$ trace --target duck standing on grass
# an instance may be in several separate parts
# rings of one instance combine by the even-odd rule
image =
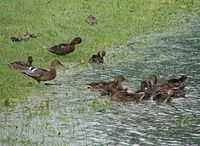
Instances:
[[[105,81],[94,82],[86,84],[87,86],[88,84],[88,88],[93,89],[99,91],[102,96],[106,95],[110,95],[111,92],[115,90],[122,90],[124,89],[122,85],[122,82],[126,82],[129,80],[125,79],[122,75],[117,76],[115,77],[114,81],[107,82]]]
[[[27,34],[21,37],[17,37],[13,36],[10,38],[13,42],[17,42],[30,39],[31,38],[36,38],[36,35],[34,34]]]
[[[75,45],[80,44],[82,41],[83,40],[79,37],[75,37],[69,44],[67,43],[61,43],[50,48],[47,50],[55,54],[60,55],[65,55],[70,53],[74,51],[75,49]]]
[[[55,79],[56,75],[57,75],[56,73],[56,69],[55,69],[57,65],[60,65],[64,67],[65,69],[65,67],[60,61],[56,60],[52,61],[50,70],[49,71],[41,68],[32,67],[28,68],[22,70],[22,73],[34,79],[40,83],[42,81],[46,81]]]
[[[21,70],[25,68],[30,67],[32,66],[32,62],[33,62],[32,56],[28,56],[27,62],[26,63],[21,61],[15,61],[8,64],[8,66],[12,69],[17,69]]]

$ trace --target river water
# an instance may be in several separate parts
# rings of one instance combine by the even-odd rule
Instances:
[[[27,101],[18,104],[12,108],[6,108],[0,115],[0,145],[72,145],[76,146],[87,145],[123,145],[146,146],[166,145],[195,146],[200,145],[200,49],[200,20],[199,16],[189,16],[189,23],[180,24],[177,28],[169,30],[161,34],[148,33],[138,37],[133,37],[129,42],[135,42],[135,45],[125,46],[117,46],[108,50],[105,61],[105,69],[93,70],[90,65],[86,68],[79,69],[75,68],[65,72],[60,71],[57,79],[51,82],[58,82],[62,85],[53,87],[54,90],[49,93],[44,97],[30,97]],[[108,97],[102,97],[96,92],[88,90],[85,84],[93,81],[104,80],[113,80],[114,77],[122,73],[130,82],[123,84],[126,87],[130,87],[138,90],[140,82],[146,79],[151,75],[157,75],[159,79],[159,83],[163,82],[166,78],[177,77],[185,73],[188,77],[186,84],[187,96],[184,98],[177,99],[172,101],[171,105],[158,103],[152,101],[148,101],[137,103],[133,102],[123,103],[111,101]]]

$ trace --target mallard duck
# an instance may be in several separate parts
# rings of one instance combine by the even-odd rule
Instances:
[[[89,59],[89,63],[94,64],[103,64],[104,63],[104,59],[103,58],[106,54],[107,53],[103,50],[104,51],[100,51],[95,55],[91,55],[93,56]]]
[[[149,100],[152,96],[154,92],[154,91],[149,88],[148,89],[148,85],[146,81],[142,81],[144,82],[141,82],[140,90],[137,90],[136,93],[145,93],[144,97],[141,99],[145,100]]]
[[[145,95],[145,93],[143,92],[136,93],[132,90],[129,88],[127,88],[123,90],[117,90],[113,91],[113,93],[111,95],[111,99],[115,101],[125,102],[126,101],[138,101],[143,99]]]
[[[36,35],[34,34],[27,34],[21,37],[17,37],[13,36],[10,38],[13,42],[16,42],[29,39],[32,38],[36,38]]]
[[[111,91],[116,90],[122,90],[124,89],[122,85],[122,82],[127,82],[128,80],[126,79],[121,75],[117,76],[116,76],[114,80],[115,81],[105,82],[107,81],[94,82],[86,84],[87,86],[88,84],[88,88],[98,90],[102,96],[105,95],[110,95]]]
[[[70,53],[74,51],[75,49],[75,45],[80,44],[82,41],[83,40],[79,37],[75,37],[69,44],[65,43],[62,43],[54,46],[48,49],[48,51],[49,51],[55,54],[60,55],[65,55]]]
[[[179,78],[175,78],[167,80],[167,83],[170,83],[176,85],[174,86],[179,86],[184,84],[187,79],[187,76],[185,75],[183,75]]]
[[[26,63],[21,61],[15,61],[8,64],[8,66],[12,69],[21,69],[19,70],[26,68],[27,67],[31,67],[32,66],[32,62],[33,62],[32,56],[28,56],[27,62]]]
[[[168,103],[172,101],[172,97],[174,93],[172,90],[169,90],[165,92],[161,91],[158,92],[154,94],[153,99],[155,101],[160,102],[164,102]]]
[[[22,70],[22,73],[34,79],[40,83],[42,81],[46,81],[55,79],[56,75],[56,71],[55,67],[58,65],[60,65],[64,67],[65,69],[65,67],[60,61],[56,60],[52,61],[50,70],[49,71],[41,68],[31,67],[27,68]]]
[[[171,93],[170,96],[172,98],[185,97],[186,93],[185,89],[184,91],[185,86],[185,82],[187,79],[188,78],[184,75],[179,78],[177,80],[176,78],[168,80],[167,81],[167,82],[160,85],[158,85],[156,86],[154,91],[157,95],[157,93],[162,93],[162,95],[169,95],[169,91]]]
[[[86,19],[86,24],[87,22],[90,26],[91,25],[97,24],[97,21],[95,17],[91,15],[87,17],[89,18]]]
[[[157,76],[156,75],[152,75],[152,77],[151,75],[147,81],[146,79],[146,85],[147,83],[146,88],[148,88],[148,89],[153,91],[155,88],[157,84]]]

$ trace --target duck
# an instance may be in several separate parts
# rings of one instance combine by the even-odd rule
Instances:
[[[12,40],[10,41],[17,42],[30,39],[31,38],[36,38],[36,35],[34,34],[25,34],[25,35],[21,37],[17,37],[13,36],[10,38]]]
[[[87,17],[89,18],[86,19],[86,23],[90,24],[88,25],[93,25],[97,24],[97,21],[95,17],[91,15]]]
[[[167,80],[166,83],[160,84],[162,85],[157,85],[155,88],[154,92],[157,94],[158,93],[163,93],[163,95],[165,94],[169,95],[169,91],[171,94],[170,93],[171,98],[174,98],[185,97],[186,93],[185,88],[185,81],[187,80],[187,76],[183,75],[179,78],[175,78]]]
[[[187,80],[187,76],[185,75],[183,75],[179,78],[174,78],[167,80],[167,84],[168,83],[174,84],[174,86],[180,86],[186,83],[184,82]]]
[[[157,84],[157,76],[155,75],[150,76],[145,82],[146,82],[146,88],[148,88],[148,89],[153,91],[155,88]]]
[[[94,82],[86,84],[87,85],[89,86],[87,87],[93,90],[98,90],[100,92],[101,96],[110,95],[111,92],[115,90],[122,90],[124,89],[122,85],[123,82],[128,82],[128,80],[124,77],[121,75],[119,75],[115,77],[114,81],[107,82],[105,81]]]
[[[47,81],[55,79],[56,75],[57,75],[56,71],[55,67],[56,69],[56,66],[60,65],[65,68],[65,66],[60,62],[61,61],[55,60],[51,62],[51,66],[49,71],[45,69],[34,67],[30,67],[22,70],[22,74],[24,74],[34,79],[39,83],[42,81]]]
[[[92,56],[89,60],[89,63],[92,64],[103,64],[104,62],[103,56],[104,57],[106,55],[106,51],[102,50],[103,51],[99,51],[97,54],[93,55]]]
[[[116,90],[111,93],[111,100],[112,100],[120,102],[133,101],[139,101],[143,99],[145,95],[145,92],[141,92],[137,93],[132,90],[133,89],[127,88],[123,90]]]
[[[148,89],[148,85],[147,81],[142,81],[140,86],[140,90],[138,90],[134,93],[145,93],[144,98],[143,96],[142,100],[149,100],[152,96],[154,93],[154,91],[149,88]]]
[[[8,66],[12,69],[16,69],[21,70],[28,67],[32,67],[32,64],[33,60],[32,56],[28,56],[27,62],[26,63],[21,61],[16,61],[9,63],[8,62]]]
[[[161,102],[164,103],[162,102],[170,103],[172,100],[172,98],[174,94],[173,90],[168,90],[166,91],[160,91],[154,94],[153,99],[153,101]]]
[[[75,49],[75,45],[80,44],[82,41],[83,40],[79,37],[75,37],[69,44],[67,43],[61,43],[50,48],[47,50],[50,51],[50,52],[55,54],[58,55],[65,55],[70,53],[74,51]]]

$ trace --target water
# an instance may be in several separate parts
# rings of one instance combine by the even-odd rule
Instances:
[[[79,146],[84,145],[132,145],[136,146],[163,145],[176,145],[195,146],[200,145],[200,86],[200,19],[198,16],[191,16],[191,22],[187,24],[182,24],[176,29],[170,30],[162,34],[149,34],[133,38],[131,41],[147,44],[148,45],[125,47],[127,46],[118,46],[108,51],[106,58],[106,70],[95,71],[90,67],[78,70],[75,68],[68,72],[59,72],[59,78],[52,82],[59,82],[62,86],[55,86],[54,91],[50,91],[45,97],[31,97],[28,101],[18,104],[12,108],[6,108],[0,115],[0,145],[75,145]],[[112,80],[117,74],[122,74],[131,81],[123,85],[126,87],[130,87],[137,90],[141,81],[148,78],[152,74],[159,76],[159,82],[171,77],[186,74],[188,77],[186,90],[187,90],[186,98],[174,99],[171,105],[158,104],[152,101],[147,101],[139,103],[130,102],[126,103],[113,102],[107,97],[101,97],[98,93],[88,90],[85,84],[93,81],[104,80]]]

